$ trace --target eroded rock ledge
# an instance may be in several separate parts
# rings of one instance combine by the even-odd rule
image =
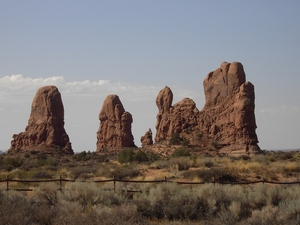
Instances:
[[[247,81],[242,63],[237,62],[229,63],[223,62],[220,67],[214,71],[209,73],[203,82],[206,102],[202,110],[198,110],[195,103],[192,99],[186,98],[172,106],[173,94],[170,88],[166,87],[160,91],[156,99],[156,104],[159,111],[157,115],[156,132],[155,141],[159,143],[169,141],[174,133],[178,133],[183,138],[188,141],[190,145],[226,154],[235,155],[249,154],[250,155],[260,153],[260,149],[258,145],[258,139],[256,133],[256,126],[254,108],[255,110],[255,97],[253,84]]]

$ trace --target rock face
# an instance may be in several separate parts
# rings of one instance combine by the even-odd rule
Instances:
[[[145,135],[141,137],[141,143],[142,147],[144,147],[149,146],[153,144],[152,131],[150,128],[149,129],[145,134]]]
[[[36,94],[33,100],[31,108],[31,113],[25,131],[18,134],[14,134],[11,142],[11,146],[8,152],[12,152],[28,150],[33,150],[44,151],[48,153],[57,153],[74,154],[70,143],[69,138],[64,128],[64,109],[60,93],[56,86],[45,86],[38,89]]]
[[[208,74],[203,83],[206,101],[204,108],[200,111],[196,108],[196,104],[190,99],[186,98],[172,106],[173,95],[171,90],[167,87],[160,91],[157,97],[156,102],[159,111],[157,115],[156,134],[155,141],[170,140],[172,136],[175,132],[188,139],[191,145],[199,146],[205,148],[210,148],[218,152],[234,155],[249,154],[255,154],[261,152],[257,144],[256,126],[254,110],[255,106],[254,102],[255,98],[254,91],[254,87],[250,82],[246,82],[246,78],[242,63],[237,62],[229,63],[224,61],[218,69]]]
[[[172,106],[172,102],[173,96],[172,92],[169,87],[166,87],[160,91],[157,97],[156,102],[159,111],[157,115],[157,122],[155,126],[157,130],[156,134],[155,141],[158,142],[165,139],[169,139],[173,133],[181,133],[185,129],[194,125],[197,124],[197,117],[199,112],[194,101],[192,99],[186,98]]]
[[[97,134],[97,152],[104,152],[117,149],[117,148],[128,147],[135,147],[134,140],[131,129],[131,125],[133,121],[132,116],[129,112],[126,112],[118,96],[113,94],[106,97],[101,110],[99,114],[100,125]]]

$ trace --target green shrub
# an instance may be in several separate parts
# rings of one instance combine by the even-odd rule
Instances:
[[[189,150],[183,147],[179,147],[181,148],[176,148],[173,153],[172,156],[176,157],[185,156],[189,156],[191,155]]]
[[[172,134],[171,140],[170,138],[169,143],[171,145],[176,145],[180,144],[180,143],[182,139],[180,137],[179,133],[175,132]]]
[[[201,178],[202,181],[207,182],[211,182],[214,180],[217,182],[233,182],[237,181],[237,175],[234,174],[228,170],[224,168],[211,168],[209,169],[200,169],[189,171],[183,171],[182,175],[183,177],[188,179]]]
[[[37,179],[52,179],[52,175],[50,174],[46,171],[40,171],[36,172],[35,174],[33,174],[32,178]]]
[[[37,159],[43,160],[46,161],[47,159],[47,155],[44,153],[40,153],[37,155]]]
[[[35,199],[36,197],[37,202],[42,203],[49,205],[57,205],[59,201],[58,193],[59,187],[57,184],[53,183],[43,183],[39,185],[35,194]]]
[[[300,204],[300,185],[281,186],[257,185],[228,185],[206,184],[186,186],[171,182],[160,184],[148,184],[146,189],[131,183],[117,183],[115,191],[107,190],[108,186],[89,182],[71,182],[65,184],[62,192],[58,191],[58,185],[51,183],[44,183],[40,185],[31,197],[12,191],[7,193],[0,192],[0,224],[13,224],[17,225],[28,224],[76,224],[80,225],[91,224],[114,224],[131,225],[154,224],[171,224],[175,225],[188,224],[214,224],[219,225],[223,224],[242,225],[246,224],[253,225],[264,224],[262,225],[273,224],[277,225],[286,224],[299,224]],[[130,193],[132,199],[128,202],[129,194],[126,190],[138,190],[139,188],[144,190],[140,193]]]
[[[201,133],[197,133],[196,135],[196,139],[197,141],[201,141],[201,140],[203,136],[203,134]]]
[[[86,179],[93,175],[93,174],[97,172],[97,169],[92,167],[74,167],[76,168],[72,169],[71,174],[72,175],[74,180],[81,178],[82,179]]]
[[[156,161],[160,159],[160,157],[157,153],[150,151],[151,152],[147,152],[148,161],[152,162]]]
[[[205,167],[210,168],[215,164],[211,161],[209,160],[208,160],[204,162]]]
[[[166,183],[165,185],[161,185],[154,187],[149,190],[149,194],[141,196],[137,204],[137,210],[145,217],[149,218],[166,219],[169,221],[173,221],[180,220],[184,221],[193,220],[198,220],[204,217],[209,208],[206,202],[202,200],[200,196],[191,189],[187,187],[179,186],[175,183]]]
[[[191,143],[190,142],[188,139],[184,138],[182,140],[182,144],[183,146],[187,146]]]
[[[112,174],[115,178],[120,179],[126,179],[126,178],[128,179],[138,176],[140,173],[138,169],[133,165],[134,166],[127,166],[119,168],[113,171]]]
[[[50,166],[56,167],[57,165],[58,167],[59,161],[57,158],[53,157],[49,157],[49,159],[48,157],[45,163],[46,164]]]
[[[65,190],[69,190],[64,192],[64,194],[63,199],[72,202],[78,202],[81,206],[85,208],[98,205],[100,204],[110,206],[116,205],[120,205],[121,203],[121,198],[116,194],[112,191],[107,191],[103,190],[95,183],[77,182],[73,182],[75,183],[67,183],[65,187]]]
[[[139,162],[148,162],[149,160],[148,155],[143,151],[139,149],[135,154],[134,157],[135,160]]]
[[[219,145],[217,141],[212,141],[211,145],[214,149],[218,149]]]
[[[4,158],[2,163],[5,165],[10,165],[16,168],[22,166],[23,162],[23,160],[19,157],[8,157]]]
[[[15,168],[11,165],[3,165],[2,167],[1,165],[1,169],[8,171],[11,171]]]
[[[45,165],[46,164],[47,156],[45,153],[39,153],[38,155],[37,153],[36,162],[39,167],[40,165],[40,167]]]
[[[33,155],[37,154],[39,152],[35,150],[30,150],[30,153]]]
[[[176,169],[179,171],[186,170],[187,170],[191,167],[191,163],[192,163],[189,158],[183,157],[179,157],[181,158],[173,158],[169,160],[169,164],[171,168]]]
[[[134,161],[134,153],[133,149],[124,149],[120,151],[118,158],[118,162],[123,163],[125,163]]]
[[[91,159],[91,153],[89,152],[84,151],[79,153],[78,153],[74,155],[73,154],[73,159],[77,161],[86,161],[90,159]]]

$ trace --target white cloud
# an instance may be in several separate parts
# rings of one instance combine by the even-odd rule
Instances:
[[[261,109],[260,112],[264,114],[275,115],[288,115],[296,113],[300,112],[299,111],[299,107],[292,107],[284,105],[281,105],[283,106],[270,108],[265,109]]]
[[[39,87],[47,85],[56,85],[61,93],[63,98],[74,96],[79,97],[101,97],[103,98],[110,94],[118,94],[122,102],[124,100],[131,102],[155,101],[158,91],[164,87],[145,85],[139,85],[120,82],[116,83],[112,83],[107,80],[90,81],[90,80],[68,82],[62,77],[35,78],[25,77],[21,74],[15,75],[7,76],[0,78],[0,103],[10,103],[10,104],[22,101],[26,98],[34,99],[33,98],[36,92]],[[178,86],[171,87],[174,95],[174,99],[173,104],[179,101],[185,97],[188,97],[193,99],[199,97],[199,93],[184,89]]]

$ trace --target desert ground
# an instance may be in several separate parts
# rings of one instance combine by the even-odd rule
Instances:
[[[181,147],[171,155],[164,156],[142,149],[123,149],[117,154],[98,154],[94,152],[83,152],[77,153],[72,156],[47,154],[34,151],[29,151],[12,154],[1,154],[0,159],[0,178],[1,198],[0,209],[1,219],[0,224],[75,224],[95,224],[101,222],[101,224],[299,224],[300,206],[299,202],[300,196],[299,176],[300,170],[300,151],[264,151],[260,155],[235,157],[223,155],[214,155],[208,151],[197,155]],[[60,178],[65,180],[61,182],[45,182]],[[7,190],[7,179],[9,179],[9,190]],[[19,180],[27,180],[28,182],[16,182]],[[28,189],[31,191],[15,191]],[[30,181],[45,181],[43,182],[29,182]],[[107,180],[111,182],[99,182]]]

